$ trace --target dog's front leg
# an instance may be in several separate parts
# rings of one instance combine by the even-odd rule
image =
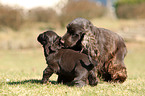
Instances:
[[[62,83],[63,81],[63,76],[59,75],[58,76],[57,83]]]
[[[49,67],[47,66],[45,70],[44,69],[43,74],[42,83],[44,84],[49,83],[49,79],[52,74],[53,74],[53,70]]]

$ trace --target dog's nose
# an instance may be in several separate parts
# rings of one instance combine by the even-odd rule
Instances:
[[[64,44],[64,40],[61,39],[60,42]]]

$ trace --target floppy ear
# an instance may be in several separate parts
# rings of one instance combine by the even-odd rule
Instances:
[[[49,48],[49,45],[48,44],[42,47],[44,48],[44,54],[46,58],[49,54],[50,50]]]
[[[61,38],[59,36],[55,41],[50,47],[51,52],[52,51],[55,51],[61,48],[62,46],[61,41],[60,43]]]

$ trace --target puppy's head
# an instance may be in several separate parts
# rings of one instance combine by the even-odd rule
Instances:
[[[55,42],[60,38],[55,32],[51,31],[47,31],[45,32],[44,32],[37,37],[38,42],[39,42],[43,45],[44,51],[45,56],[48,56],[49,52],[51,51],[50,48],[54,43]],[[56,44],[55,43],[55,45],[56,45]]]
[[[39,43],[40,42],[43,46],[47,45],[51,46],[58,37],[59,37],[55,32],[51,31],[47,31],[39,35],[37,39]]]
[[[77,18],[75,19],[67,25],[67,33],[62,37],[62,41],[64,42],[65,47],[72,47],[76,45],[79,45],[79,42],[81,45],[81,42],[86,32],[91,31],[93,26],[93,25],[89,20],[82,18]]]

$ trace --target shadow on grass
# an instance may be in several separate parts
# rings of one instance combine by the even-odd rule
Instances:
[[[16,85],[29,83],[36,84],[42,84],[41,81],[42,80],[35,79],[31,79],[29,80],[17,81],[11,82],[7,82],[7,84],[12,85]],[[48,81],[52,84],[56,85],[58,83],[55,81],[50,81],[52,80]]]
[[[35,84],[42,84],[43,85],[41,82],[41,80],[35,79],[31,79],[29,80],[16,81],[11,81],[6,83],[9,85],[19,85],[28,83]],[[57,81],[52,81],[50,80],[49,82],[54,85],[57,85],[58,84]],[[74,85],[70,83],[65,83],[67,84],[63,84],[71,87],[74,86]],[[103,84],[103,82],[99,82],[99,84]]]

